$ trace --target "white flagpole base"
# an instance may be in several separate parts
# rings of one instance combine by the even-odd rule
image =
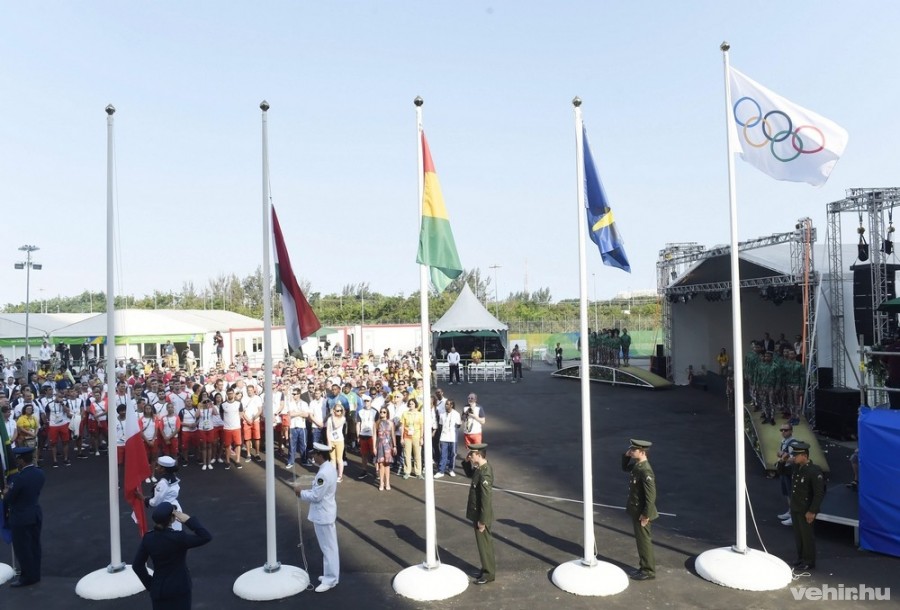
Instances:
[[[77,583],[75,591],[77,595],[85,599],[94,600],[103,600],[116,599],[131,596],[145,591],[145,587],[134,572],[131,565],[126,564],[123,569],[114,572],[107,568],[99,569],[84,576]]]
[[[0,563],[0,585],[14,578],[15,574],[15,570],[10,566],[8,564]]]
[[[552,582],[559,588],[569,593],[582,596],[606,596],[618,594],[627,589],[630,580],[622,569],[608,562],[598,561],[593,565],[586,565],[582,559],[576,559],[560,565],[552,572]]]
[[[286,598],[305,591],[311,582],[306,571],[298,567],[283,564],[275,571],[271,572],[266,570],[265,566],[248,571],[238,577],[233,586],[233,591],[235,595],[243,599],[254,601],[266,601]]]
[[[754,591],[768,591],[786,588],[792,581],[792,570],[783,560],[767,553],[749,548],[746,553],[737,552],[730,547],[723,547],[702,552],[695,561],[695,569],[699,575],[710,582],[734,589]]]
[[[434,601],[447,599],[463,593],[469,585],[469,579],[463,571],[455,567],[443,564],[430,569],[424,563],[404,569],[394,577],[392,584],[395,592],[402,596],[419,601]]]

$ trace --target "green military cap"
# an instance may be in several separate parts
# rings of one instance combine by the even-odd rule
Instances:
[[[809,454],[810,445],[808,443],[800,441],[796,441],[792,443],[791,442],[790,447],[791,453],[796,454]]]
[[[652,442],[647,441],[643,440],[634,439],[630,439],[631,448],[645,450],[649,449],[652,445]]]
[[[489,446],[485,443],[475,443],[477,444],[473,444],[467,445],[468,449],[471,451],[483,450],[487,448]]]

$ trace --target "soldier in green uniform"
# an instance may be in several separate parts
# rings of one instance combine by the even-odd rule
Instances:
[[[481,570],[474,575],[476,584],[480,585],[495,581],[496,568],[491,527],[493,519],[492,497],[493,481],[493,470],[486,458],[486,443],[468,445],[469,451],[467,459],[474,468],[467,503],[466,518],[472,521],[474,527],[476,541],[481,563]]]
[[[797,441],[792,446],[793,459],[791,482],[790,511],[797,549],[798,559],[792,566],[800,570],[807,570],[815,568],[816,551],[813,525],[825,495],[825,481],[822,469],[809,460],[809,443]]]
[[[761,348],[754,340],[751,344],[750,351],[746,353],[745,358],[743,371],[744,377],[748,385],[751,403],[754,405],[754,411],[760,411],[760,400],[757,394],[757,369],[761,359],[760,354]]]
[[[630,484],[626,512],[631,516],[641,567],[631,575],[631,579],[643,581],[655,578],[655,562],[651,534],[651,521],[659,517],[655,506],[656,496],[655,476],[647,457],[647,452],[653,443],[647,441],[630,439],[631,446],[622,457],[622,470],[630,473]]]
[[[627,367],[630,363],[630,348],[632,339],[628,332],[626,327],[622,332],[620,339],[622,354],[623,365]]]

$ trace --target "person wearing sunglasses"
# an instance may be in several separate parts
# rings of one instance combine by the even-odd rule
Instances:
[[[325,423],[327,443],[332,452],[333,459],[337,470],[337,483],[342,482],[344,466],[343,461],[344,457],[345,437],[347,427],[347,423],[343,406],[339,405],[332,409],[331,414]]]

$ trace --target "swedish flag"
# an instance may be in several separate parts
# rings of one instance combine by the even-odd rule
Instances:
[[[583,153],[585,184],[585,201],[589,234],[591,239],[598,247],[604,264],[619,268],[630,273],[631,269],[624,248],[623,242],[615,224],[613,213],[610,207],[590,150],[585,129],[583,127]]]

